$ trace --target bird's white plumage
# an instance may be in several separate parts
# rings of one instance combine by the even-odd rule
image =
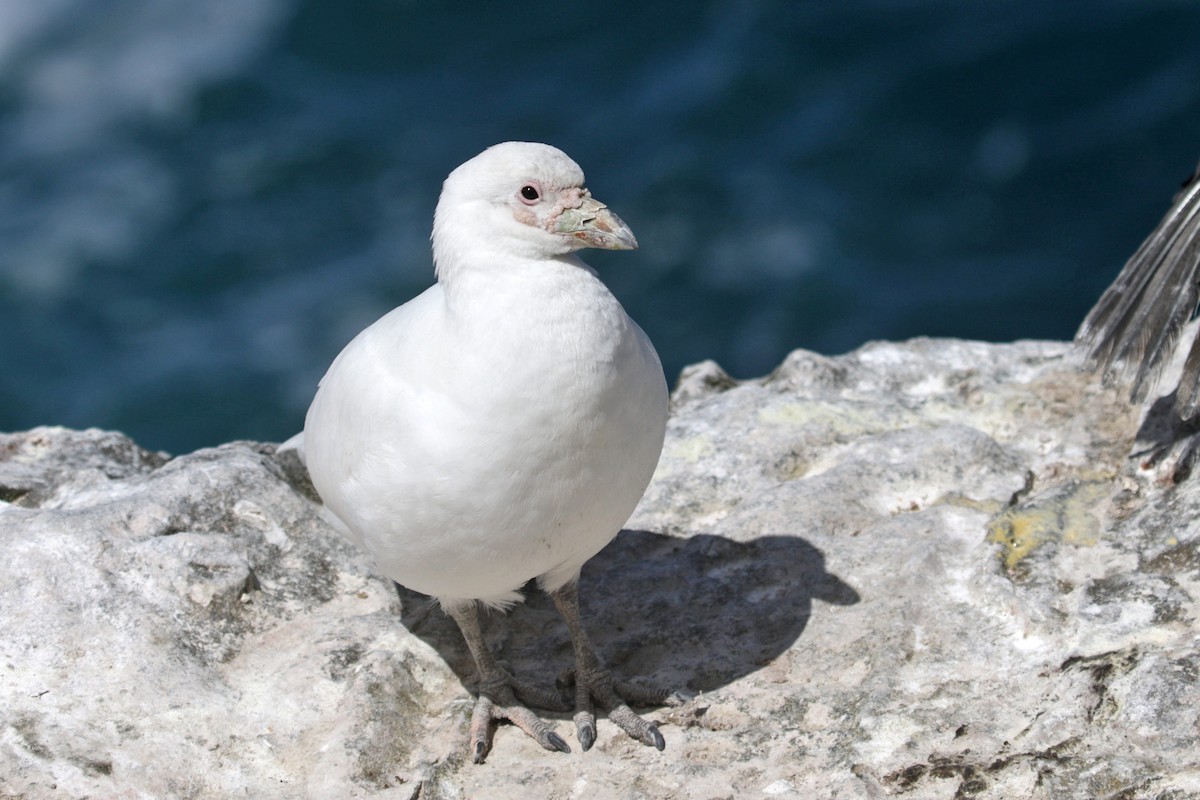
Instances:
[[[435,218],[433,245],[439,283],[361,332],[336,359],[323,379],[306,418],[303,447],[311,478],[323,500],[390,578],[451,605],[474,599],[498,606],[518,599],[517,589],[533,577],[550,591],[577,577],[581,565],[615,536],[645,490],[661,451],[667,411],[667,393],[659,360],[649,340],[574,250],[595,243],[594,231],[576,235],[555,229],[563,209],[604,209],[582,190],[583,173],[564,153],[543,144],[509,143],[493,147],[455,170],[446,181]],[[540,199],[532,204],[520,198],[522,186],[535,185]]]

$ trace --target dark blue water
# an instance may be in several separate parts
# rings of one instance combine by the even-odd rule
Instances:
[[[1067,338],[1200,158],[1200,7],[1191,2],[695,2],[539,4],[300,0],[15,0],[0,6],[0,430],[50,423],[123,429],[147,446],[179,452],[236,438],[278,439],[296,431],[323,368],[355,332],[432,281],[427,235],[440,184],[447,171],[495,141],[532,138],[560,146],[585,167],[591,189],[632,225],[642,250],[588,256],[654,340],[671,378],[686,364],[711,356],[740,378],[765,373],[795,346],[836,354],[872,339],[935,335],[988,339]]]

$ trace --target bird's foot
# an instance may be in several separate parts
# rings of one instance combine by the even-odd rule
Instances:
[[[1172,412],[1166,421],[1168,427],[1159,431],[1144,449],[1134,451],[1131,457],[1139,459],[1141,469],[1150,470],[1165,469],[1165,479],[1174,484],[1182,483],[1190,477],[1200,459],[1200,418],[1182,420]]]
[[[1192,434],[1177,441],[1151,449],[1148,453],[1143,453],[1141,464],[1144,469],[1156,469],[1165,464],[1169,464],[1167,470],[1170,483],[1179,484],[1187,480],[1192,474],[1200,457],[1200,434]]]
[[[645,688],[634,684],[615,681],[608,669],[598,666],[585,669],[569,670],[562,678],[563,684],[575,686],[576,712],[573,718],[576,725],[577,736],[583,750],[588,751],[596,741],[595,703],[608,710],[608,717],[631,737],[660,751],[664,750],[665,742],[656,725],[632,711],[630,706],[680,706],[692,699],[692,695],[678,690]]]
[[[1172,474],[1172,479],[1175,484],[1181,483],[1190,477],[1197,462],[1200,457],[1200,434],[1193,434],[1184,446],[1175,464]]]
[[[551,710],[568,710],[569,707],[558,693],[541,688],[520,680],[505,672],[501,672],[481,682],[478,698],[472,713],[470,729],[470,749],[474,764],[483,763],[491,747],[492,721],[507,720],[519,728],[548,750],[569,753],[571,748],[545,721],[529,710],[528,705]]]

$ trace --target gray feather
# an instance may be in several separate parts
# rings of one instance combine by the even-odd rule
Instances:
[[[1175,198],[1165,216],[1130,259],[1088,315],[1076,336],[1076,342],[1086,349],[1088,366],[1102,374],[1105,385],[1130,385],[1131,401],[1141,402],[1153,388],[1174,351],[1184,326],[1194,316],[1200,294],[1200,167]],[[1177,408],[1186,419],[1196,412],[1200,401],[1200,343],[1193,342],[1176,397]]]

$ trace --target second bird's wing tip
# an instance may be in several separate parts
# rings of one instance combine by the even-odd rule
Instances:
[[[1167,213],[1130,259],[1087,316],[1076,335],[1075,342],[1084,352],[1084,365],[1100,374],[1106,385],[1129,385],[1132,402],[1141,402],[1157,382],[1171,358],[1185,325],[1195,313],[1200,290],[1200,167],[1174,199]],[[1193,408],[1200,393],[1200,352],[1194,344],[1188,362],[1196,362],[1194,370],[1185,369],[1177,400]]]

